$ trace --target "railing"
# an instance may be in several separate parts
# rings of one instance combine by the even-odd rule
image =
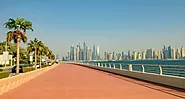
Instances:
[[[185,66],[183,65],[162,65],[146,64],[131,64],[115,63],[109,63],[93,62],[80,62],[81,64],[85,64],[89,65],[102,67],[105,68],[110,68],[114,69],[125,70],[133,72],[137,72],[148,73],[153,74],[164,75],[168,76],[183,77],[184,79],[185,75]]]

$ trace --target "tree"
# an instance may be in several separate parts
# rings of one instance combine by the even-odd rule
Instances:
[[[45,54],[47,58],[48,56],[49,58],[50,51],[48,47],[46,45],[45,48],[46,53]],[[46,58],[46,66],[48,63],[48,59]]]
[[[50,57],[51,60],[55,60],[55,55],[53,54],[51,54]]]
[[[40,41],[36,38],[34,40],[30,40],[30,41],[28,44],[27,50],[29,55],[31,52],[34,52],[35,60],[35,67],[37,64],[37,57],[39,46],[40,46],[42,42]]]
[[[42,63],[41,65],[42,60],[42,56],[44,56],[45,55],[47,51],[46,52],[46,48],[42,42],[40,44],[39,42],[38,53],[40,57],[40,69],[42,66],[41,67]]]
[[[14,43],[16,43],[17,50],[17,54],[16,57],[17,55],[16,68],[16,73],[19,74],[19,53],[20,43],[22,40],[25,44],[27,42],[27,38],[25,34],[26,34],[26,30],[31,30],[33,31],[32,27],[32,23],[31,22],[26,20],[23,18],[18,18],[15,20],[12,18],[10,18],[5,24],[4,22],[5,28],[7,28],[11,31],[7,32],[7,42],[10,43],[13,39]]]

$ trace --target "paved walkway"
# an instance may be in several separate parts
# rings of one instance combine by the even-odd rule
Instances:
[[[41,75],[22,85],[0,96],[0,99],[184,99],[182,96],[184,95],[183,92],[179,92],[181,96],[182,97],[174,96],[177,94],[171,94],[167,92],[159,90],[154,89],[157,88],[163,88],[161,87],[150,87],[143,85],[144,83],[141,84],[141,82],[127,78],[113,75],[103,72],[75,65],[67,64],[60,64],[60,65],[49,71]],[[171,92],[172,92],[170,88],[169,90],[165,90]],[[150,86],[154,86],[155,85],[147,84]],[[175,90],[174,93],[176,92]]]

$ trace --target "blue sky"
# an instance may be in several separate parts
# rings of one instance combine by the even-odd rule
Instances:
[[[185,46],[185,4],[185,0],[17,0],[1,0],[0,7],[0,27],[0,39],[1,41],[5,39],[5,35],[8,30],[3,27],[3,23],[7,21],[9,17],[15,18],[20,17],[32,21],[35,32],[28,32],[27,35],[29,39],[37,38],[45,42],[55,53],[59,53],[61,56],[66,55],[70,45],[75,45],[79,42],[86,41],[91,48],[92,44],[96,44],[100,46],[100,52],[107,51],[114,51],[118,52],[122,51],[135,50],[140,51],[144,48],[148,48],[161,49],[163,45],[171,45],[176,48],[178,47]]]

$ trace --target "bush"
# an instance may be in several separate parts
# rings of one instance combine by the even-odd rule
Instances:
[[[44,68],[48,66],[49,65],[41,65],[41,68]]]
[[[29,72],[35,70],[37,68],[33,67],[24,67],[23,69],[23,73]]]
[[[2,70],[4,69],[0,69],[0,72],[4,71]]]
[[[4,78],[9,77],[10,72],[5,71],[7,72],[4,71],[2,72],[0,72],[0,79]]]
[[[52,62],[51,65],[52,65],[56,62]]]

